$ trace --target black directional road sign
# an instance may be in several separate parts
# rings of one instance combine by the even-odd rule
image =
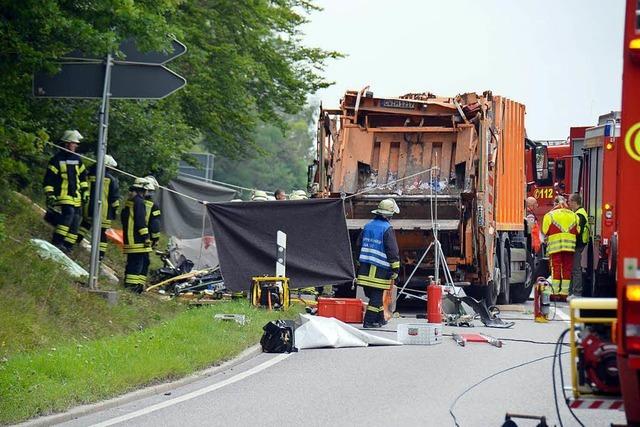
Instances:
[[[133,64],[116,62],[112,69],[110,93],[110,99],[161,99],[171,94],[184,86],[187,82],[184,78],[163,66],[150,64]],[[52,75],[42,72],[35,73],[33,85],[33,93],[35,97],[63,98],[102,98],[105,68],[103,63],[62,63],[60,73]]]
[[[182,55],[187,51],[187,47],[182,43],[174,39],[172,41],[172,49],[168,52],[143,52],[138,49],[135,39],[128,39],[119,44],[119,49],[124,55],[123,60],[129,63],[158,64],[162,65]],[[103,58],[87,55],[78,50],[74,50],[63,57],[66,59],[73,60],[102,61]]]

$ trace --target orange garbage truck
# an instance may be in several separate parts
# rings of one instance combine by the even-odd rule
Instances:
[[[452,97],[442,97],[427,93],[408,94],[400,97],[375,97],[368,87],[358,91],[346,91],[338,109],[321,109],[317,135],[317,159],[309,169],[309,184],[314,197],[343,197],[350,236],[353,242],[372,215],[372,211],[382,199],[393,197],[401,210],[391,221],[399,245],[402,268],[399,281],[412,289],[424,290],[429,276],[434,275],[436,261],[433,250],[422,256],[434,239],[434,228],[453,282],[466,286],[466,293],[486,300],[487,304],[525,301],[531,293],[534,260],[525,224],[525,105],[487,91],[481,94],[467,93]]]

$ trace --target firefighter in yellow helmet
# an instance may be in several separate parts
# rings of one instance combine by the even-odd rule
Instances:
[[[78,237],[78,230],[81,219],[81,207],[88,199],[89,194],[88,190],[87,171],[81,159],[75,152],[83,136],[76,130],[66,130],[60,140],[64,145],[65,150],[60,150],[49,160],[43,183],[43,188],[46,195],[46,203],[49,212],[56,212],[53,220],[55,228],[52,239],[52,243],[65,252],[70,252]]]
[[[105,169],[102,192],[101,219],[101,232],[99,252],[99,258],[103,260],[108,243],[106,232],[111,226],[112,220],[116,218],[118,208],[120,207],[120,202],[119,183],[117,178],[110,168],[117,168],[117,163],[113,157],[107,154],[105,157]],[[89,197],[88,202],[84,204],[82,211],[82,222],[79,230],[78,243],[84,238],[91,241],[90,230],[92,228],[93,212],[93,206],[94,202],[97,164],[95,163],[88,168]]]
[[[552,294],[561,298],[566,298],[569,292],[574,255],[576,243],[576,237],[579,233],[579,228],[578,219],[575,213],[568,208],[566,201],[563,197],[559,196],[555,199],[553,209],[546,214],[543,219],[542,232],[546,237],[547,251],[550,260],[552,276]]]
[[[358,268],[356,281],[358,285],[363,287],[365,294],[369,299],[363,323],[363,328],[376,328],[386,324],[383,306],[383,292],[389,289],[398,275],[400,264],[399,251],[394,231],[389,221],[393,215],[399,213],[399,209],[394,199],[385,199],[379,203],[377,208],[371,212],[377,216],[366,224],[355,245],[359,249]]]
[[[145,201],[144,197],[146,193],[145,187],[148,185],[146,178],[136,178],[133,184],[130,188],[130,193],[121,214],[121,220],[123,227],[123,235],[124,241],[123,252],[127,255],[127,259],[124,284],[126,288],[139,293],[143,292],[146,284],[149,261],[149,253],[151,252],[152,244],[149,232]]]

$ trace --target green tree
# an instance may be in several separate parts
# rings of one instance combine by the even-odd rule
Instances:
[[[166,36],[173,28],[166,18],[180,5],[180,0],[152,0],[135,2],[130,0],[74,1],[54,0],[0,0],[0,76],[0,112],[0,181],[4,185],[9,181],[24,186],[33,178],[32,165],[38,162],[44,143],[54,136],[58,136],[59,126],[70,126],[79,122],[61,123],[63,118],[73,116],[82,118],[86,121],[95,120],[96,105],[87,108],[87,102],[62,102],[60,106],[50,102],[34,100],[31,96],[32,73],[40,69],[54,71],[56,67],[52,61],[70,51],[79,48],[88,53],[97,54],[114,50],[122,39],[135,35],[145,47],[161,48],[167,43]],[[62,117],[55,114],[63,111]],[[89,114],[78,114],[89,110]]]
[[[273,191],[277,188],[282,188],[288,193],[297,189],[307,189],[307,167],[313,160],[313,153],[315,133],[313,125],[318,106],[311,104],[299,113],[295,115],[284,116],[283,120],[288,130],[284,134],[282,129],[274,125],[261,124],[256,131],[256,141],[261,148],[261,152],[256,152],[247,159],[239,160],[230,159],[220,156],[216,158],[214,173],[214,179],[248,187]]]
[[[109,149],[123,167],[137,173],[157,173],[165,180],[175,173],[177,162],[196,141],[206,140],[209,151],[232,158],[239,158],[262,151],[255,130],[259,123],[274,124],[283,129],[285,125],[279,114],[294,114],[302,108],[307,94],[329,84],[320,74],[327,59],[339,57],[337,53],[302,46],[300,27],[317,7],[305,0],[253,0],[247,3],[228,0],[107,0],[81,1],[59,0],[0,0],[0,73],[0,175],[0,181],[23,185],[40,180],[35,165],[42,165],[46,157],[42,152],[44,142],[58,137],[65,128],[78,128],[86,138],[82,150],[92,150],[97,138],[98,101],[34,99],[31,95],[31,76],[35,70],[56,70],[56,60],[75,48],[96,56],[115,49],[122,40],[134,36],[143,49],[161,49],[169,46],[167,34],[174,34],[188,46],[188,53],[171,63],[171,67],[185,76],[189,82],[186,88],[162,101],[112,101],[109,135]]]
[[[341,54],[302,46],[300,26],[306,22],[308,14],[318,9],[312,2],[301,0],[258,0],[240,3],[235,0],[222,0],[210,1],[196,0],[181,5],[177,20],[189,43],[190,52],[180,69],[188,78],[189,84],[182,98],[184,108],[190,124],[202,131],[211,152],[233,158],[251,155],[259,147],[254,138],[254,130],[258,123],[275,124],[284,129],[281,113],[295,114],[304,106],[307,95],[329,85],[319,74],[328,58],[337,58]]]

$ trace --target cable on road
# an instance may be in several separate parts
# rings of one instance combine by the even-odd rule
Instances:
[[[525,339],[508,338],[498,337],[494,337],[498,340],[508,342],[516,342],[532,344],[543,345],[552,345],[556,346],[559,344],[556,342],[540,341]],[[359,328],[358,329],[366,331],[382,332],[389,333],[397,333],[397,330],[387,329],[378,328],[378,329],[369,328],[365,329]],[[446,333],[441,336],[450,337],[454,335]],[[570,345],[567,343],[563,343],[560,345],[568,347]]]
[[[563,423],[560,414],[556,383],[556,374],[555,367],[557,358],[559,367],[562,393],[565,403],[569,411],[573,417],[581,427],[584,427],[584,425],[574,412],[569,403],[569,399],[567,398],[565,390],[564,375],[562,368],[562,363],[561,358],[562,354],[567,354],[561,352],[562,345],[564,345],[564,338],[571,329],[567,328],[560,335],[556,343],[556,346],[554,352],[554,357],[552,367],[552,379],[554,395],[554,400],[556,409],[556,413],[561,427],[563,427]]]
[[[454,408],[459,399],[474,388],[492,378],[509,371],[525,366],[547,359],[557,357],[555,350],[553,355],[545,356],[515,365],[497,372],[486,377],[466,389],[459,395],[456,398],[450,407],[449,412],[453,419],[456,427],[460,427],[457,419],[453,411]],[[561,355],[570,353],[568,352],[558,353]]]

